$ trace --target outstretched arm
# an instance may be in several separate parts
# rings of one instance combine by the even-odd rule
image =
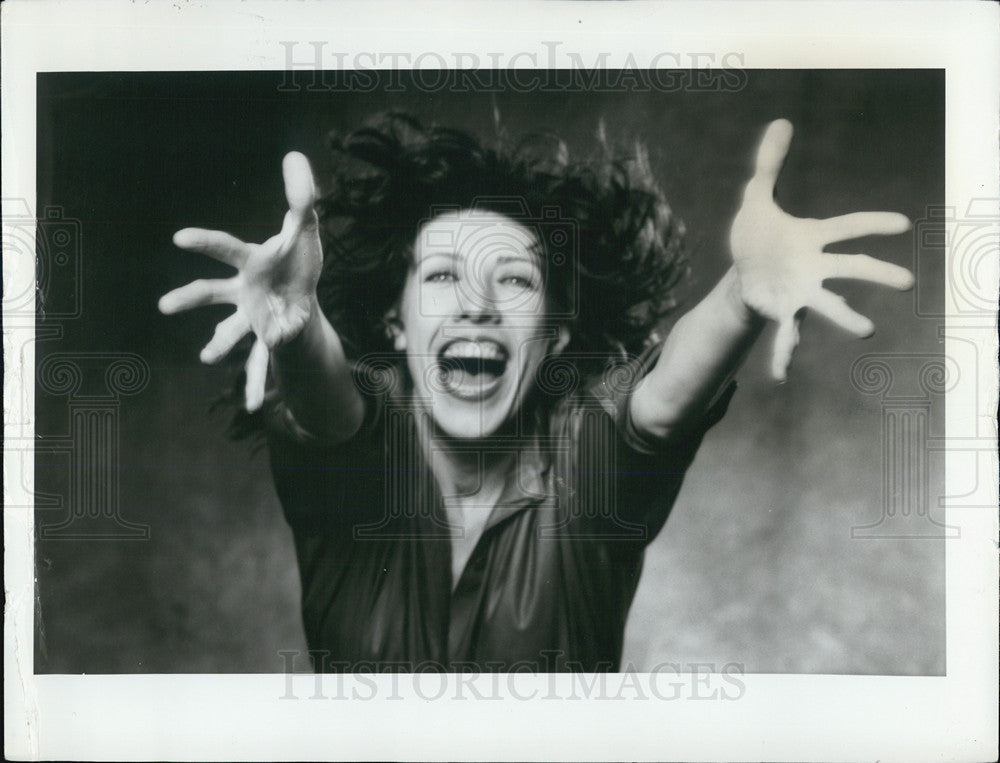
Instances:
[[[777,120],[767,127],[757,153],[755,174],[745,188],[742,206],[733,223],[730,240],[734,264],[713,291],[678,322],[665,341],[658,362],[632,395],[630,414],[637,429],[653,438],[665,438],[703,411],[724,382],[735,372],[768,319],[778,322],[771,367],[774,378],[783,381],[799,338],[798,327],[805,309],[815,310],[858,337],[871,336],[875,327],[869,319],[853,311],[842,298],[822,287],[826,279],[842,278],[863,280],[903,290],[913,287],[913,275],[904,268],[860,254],[832,254],[821,251],[828,244],[874,234],[898,234],[910,229],[906,216],[888,212],[855,213],[823,220],[796,218],[784,212],[774,201],[774,186],[792,138],[792,126],[787,120]]]
[[[315,192],[309,163],[301,153],[289,153],[282,163],[288,209],[280,232],[262,244],[248,244],[224,232],[190,228],[175,233],[174,242],[180,248],[201,252],[234,267],[238,272],[228,279],[194,281],[161,297],[159,309],[168,314],[210,304],[232,304],[237,311],[217,325],[214,336],[201,352],[201,361],[213,364],[226,355],[243,337],[252,332],[256,338],[246,364],[246,407],[251,413],[262,406],[269,360],[273,360],[273,368],[283,400],[301,428],[317,437],[336,442],[352,436],[363,419],[363,400],[357,392],[338,336],[321,311],[315,291],[323,261],[314,206]]]

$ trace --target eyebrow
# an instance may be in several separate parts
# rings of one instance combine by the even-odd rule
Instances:
[[[503,255],[498,258],[497,263],[500,264],[506,264],[512,262],[526,262],[534,266],[538,266],[537,258],[525,255]]]
[[[519,254],[517,255],[500,255],[497,259],[497,265],[521,262],[527,263],[534,267],[540,268],[540,264],[538,260],[538,256],[524,255]],[[422,263],[437,257],[444,257],[454,261],[464,259],[456,252],[450,251],[425,252],[418,262]]]

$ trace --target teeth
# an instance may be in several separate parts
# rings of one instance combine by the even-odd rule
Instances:
[[[506,360],[506,352],[499,344],[488,340],[480,341],[459,340],[446,347],[441,356],[447,358],[464,358],[490,360]]]

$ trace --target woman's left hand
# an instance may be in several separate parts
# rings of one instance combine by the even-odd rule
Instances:
[[[908,269],[861,254],[823,253],[823,248],[832,243],[875,234],[890,235],[908,231],[911,222],[904,215],[890,212],[860,212],[822,220],[797,218],[786,213],[774,201],[774,184],[790,145],[793,129],[788,120],[777,120],[767,127],[757,153],[755,174],[746,186],[742,205],[732,225],[730,243],[743,302],[752,312],[778,323],[771,367],[775,379],[784,380],[799,336],[798,328],[803,308],[813,309],[860,338],[874,333],[873,323],[847,306],[844,299],[822,287],[825,280],[835,278],[864,280],[901,290],[912,288],[915,279]]]

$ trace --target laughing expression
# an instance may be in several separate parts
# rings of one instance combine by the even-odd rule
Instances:
[[[444,213],[421,226],[414,245],[413,262],[392,321],[396,350],[405,351],[416,394],[445,435],[460,438],[488,437],[512,420],[530,392],[540,363],[550,353],[559,351],[568,338],[565,331],[548,322],[540,248],[536,237],[529,228],[499,213],[471,210]]]

